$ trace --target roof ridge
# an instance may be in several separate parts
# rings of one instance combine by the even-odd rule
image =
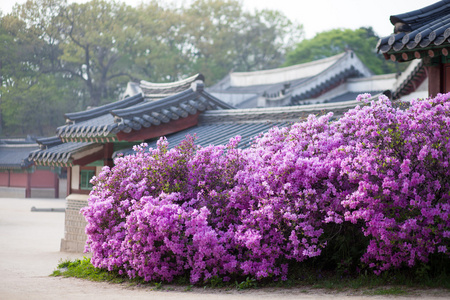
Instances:
[[[66,119],[70,121],[82,121],[100,116],[108,113],[112,110],[116,109],[123,108],[134,105],[145,100],[142,94],[138,94],[133,96],[111,103],[91,109],[78,112],[70,113],[65,114]]]
[[[140,86],[147,89],[167,89],[184,85],[195,81],[198,80],[204,81],[204,76],[200,73],[198,73],[194,75],[185,79],[173,82],[165,83],[156,83],[143,80],[140,81]]]
[[[261,74],[267,72],[275,73],[280,72],[280,73],[290,69],[303,68],[306,66],[322,64],[322,63],[335,60],[338,61],[341,57],[345,56],[347,52],[343,52],[332,56],[320,59],[308,62],[285,67],[281,67],[272,69],[261,70],[248,72],[233,72],[229,74],[234,75],[239,75],[246,76],[249,74]]]

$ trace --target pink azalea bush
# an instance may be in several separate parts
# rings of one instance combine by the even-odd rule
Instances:
[[[237,149],[240,137],[232,138],[227,146],[196,147],[192,136],[170,151],[166,139],[160,140],[156,149],[146,149],[146,145],[135,147],[136,154],[116,159],[113,169],[107,167],[93,180],[94,186],[89,199],[89,206],[81,210],[87,221],[87,250],[91,251],[94,266],[125,273],[130,277],[140,276],[149,281],[171,281],[177,276],[189,274],[191,283],[204,282],[216,277],[226,280],[238,276],[250,276],[260,279],[272,277],[285,280],[291,264],[320,256],[335,236],[349,232],[346,228],[358,232],[369,240],[360,261],[377,273],[394,268],[426,262],[431,254],[438,253],[449,255],[450,227],[450,93],[412,103],[408,109],[395,109],[387,98],[352,109],[337,121],[331,121],[332,113],[321,117],[309,116],[307,120],[284,128],[274,128],[254,140],[253,146],[245,150]],[[359,100],[367,101],[370,95],[360,95]]]

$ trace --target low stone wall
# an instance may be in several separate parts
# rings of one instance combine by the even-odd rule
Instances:
[[[26,190],[25,188],[15,187],[0,187],[0,197],[5,198],[25,198],[26,196]]]
[[[85,227],[87,223],[85,220],[84,216],[80,213],[80,209],[87,206],[88,195],[71,194],[65,199],[67,200],[65,216],[65,235],[61,242],[61,252],[83,252],[85,245],[87,237],[85,233]]]
[[[0,198],[26,198],[26,187],[12,187],[0,186]],[[33,187],[31,190],[31,198],[55,198],[55,192],[54,188],[37,188]],[[67,195],[67,179],[59,179],[59,198],[65,198]]]

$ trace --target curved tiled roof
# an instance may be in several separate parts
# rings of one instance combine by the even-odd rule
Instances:
[[[198,80],[200,77],[198,75],[185,82],[189,82],[189,88],[168,97],[155,101],[146,101],[141,93],[117,102],[86,111],[68,114],[65,116],[71,121],[65,125],[57,128],[57,136],[64,142],[70,141],[97,142],[110,142],[118,140],[116,134],[120,132],[128,133],[134,130],[155,126],[192,115],[210,109],[229,109],[233,107],[212,96],[203,90],[203,83],[198,81],[190,82],[194,79]],[[163,84],[168,86],[171,84]]]
[[[125,97],[132,96],[141,93],[147,101],[153,101],[161,99],[178,93],[190,88],[193,83],[199,81],[204,82],[204,76],[200,73],[185,79],[174,82],[166,83],[155,83],[142,80],[138,83],[134,82],[129,82],[125,93]]]
[[[296,89],[295,94],[292,98],[292,104],[298,104],[302,100],[313,98],[325,92],[334,87],[340,83],[347,78],[362,77],[365,75],[360,70],[356,68],[352,65],[351,65],[338,70],[333,74],[332,72],[326,73],[327,70],[325,70],[323,76],[321,73],[315,77],[310,79],[311,83],[308,87],[308,82],[303,83],[302,86],[297,87],[293,87],[293,89]],[[324,79],[318,79],[321,74]]]
[[[78,122],[91,119],[96,118],[109,113],[111,110],[123,108],[140,103],[140,102],[144,101],[142,94],[138,94],[116,102],[111,103],[98,107],[84,111],[71,113],[66,113],[65,116],[68,122],[72,121],[73,122]]]
[[[21,169],[30,167],[34,163],[28,159],[28,154],[32,151],[38,149],[38,145],[35,143],[26,143],[22,144],[18,143],[0,143],[0,169]]]
[[[197,74],[190,77],[176,82],[166,83],[154,83],[142,80],[140,83],[140,88],[141,88],[145,98],[163,98],[178,93],[187,89],[191,86],[193,82],[198,81],[196,80],[204,81],[204,76],[201,74]]]
[[[386,56],[395,53],[404,54],[400,57],[390,57],[394,60],[405,61],[422,57],[421,51],[429,50],[431,47],[444,49],[444,47],[450,46],[450,0],[443,0],[426,7],[406,13],[391,16],[390,20],[394,28],[394,33],[389,36],[381,38],[378,42],[377,49]],[[446,57],[449,54],[446,48],[443,52]],[[414,55],[408,54],[408,52],[415,52]]]
[[[37,139],[37,143],[39,144],[40,148],[41,149],[45,149],[58,145],[62,143],[62,140],[57,136],[52,136],[54,137],[49,137],[41,138]]]
[[[367,77],[372,76],[372,72],[360,61],[353,51],[349,50],[337,55],[311,62],[288,67],[262,71],[231,73],[218,83],[207,90],[220,97],[223,97],[232,103],[236,100],[238,107],[241,103],[245,103],[247,99],[257,96],[265,100],[265,104],[259,103],[259,106],[281,106],[291,104],[296,105],[301,100],[316,97],[333,88],[348,78],[357,77]]]
[[[169,149],[177,146],[185,139],[187,135],[194,136],[196,137],[195,144],[205,147],[211,145],[224,145],[228,143],[230,139],[238,135],[242,136],[238,148],[242,149],[246,148],[250,145],[253,138],[275,126],[282,127],[287,126],[289,122],[265,122],[263,123],[251,123],[207,124],[203,124],[183,130],[167,136],[166,137],[169,143]],[[119,155],[129,155],[135,153],[131,147],[120,151],[116,151],[113,156],[116,157]],[[150,148],[157,148],[157,140],[152,141],[147,143]]]
[[[28,159],[34,161],[37,165],[58,166],[71,166],[74,154],[80,151],[87,150],[99,145],[97,144],[85,142],[67,142],[45,149],[40,149],[30,152],[29,153]]]
[[[243,149],[250,146],[253,139],[257,136],[275,126],[284,127],[307,117],[311,114],[323,114],[333,111],[335,117],[339,117],[348,110],[358,105],[366,105],[355,100],[352,101],[328,104],[308,105],[299,106],[264,108],[239,109],[229,110],[212,110],[203,113],[200,117],[198,125],[166,136],[169,143],[169,149],[177,146],[187,135],[196,136],[195,144],[205,147],[211,145],[226,145],[230,139],[240,134],[242,140],[237,147]],[[134,154],[133,150],[130,148],[114,152],[114,156]],[[157,140],[153,139],[147,143],[149,147],[156,148]]]
[[[60,139],[65,142],[72,141],[108,142],[116,140],[115,133],[120,132],[119,124],[115,123],[114,118],[109,112],[107,114],[80,122],[78,123],[65,125],[57,128],[57,134]]]
[[[175,84],[160,84],[170,89],[174,87],[189,86],[182,91],[159,100],[153,101],[147,101],[141,93],[114,103],[109,104],[93,109],[75,113],[65,114],[69,122],[65,125],[57,128],[57,136],[38,140],[41,148],[29,154],[30,159],[41,165],[71,166],[75,154],[97,151],[97,147],[102,147],[101,143],[108,143],[118,141],[118,133],[127,133],[152,126],[158,126],[171,121],[186,117],[211,109],[229,109],[233,107],[212,96],[203,90],[202,76],[197,75]],[[198,120],[195,115],[195,123],[189,126],[194,126]],[[159,127],[156,127],[156,133],[158,133]]]
[[[192,88],[166,98],[162,101],[147,102],[124,109],[114,110],[110,113],[114,115],[119,123],[120,130],[127,132],[133,130],[138,130],[144,127],[156,126],[162,123],[167,123],[172,120],[176,120],[180,118],[185,118],[189,115],[193,115],[208,109],[231,109],[233,107],[221,101],[209,94],[203,91],[203,85],[197,84],[194,91]]]
[[[364,104],[355,100],[342,102],[314,104],[294,106],[284,107],[260,108],[240,109],[216,111],[208,111],[201,115],[199,122],[202,124],[223,123],[223,124],[236,122],[239,123],[246,122],[250,123],[273,122],[295,122],[307,117],[311,114],[317,115],[321,115],[332,111],[337,118],[347,111],[359,105],[364,105]]]

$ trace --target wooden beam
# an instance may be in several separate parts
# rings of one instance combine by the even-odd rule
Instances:
[[[442,48],[441,52],[444,56],[448,56],[449,52],[447,48]]]
[[[395,62],[396,60],[397,62],[397,59],[395,55],[393,54],[391,54],[390,57],[391,60]]]
[[[409,53],[404,52],[401,56],[404,61],[408,61],[411,57],[412,58]]]
[[[200,112],[198,112],[194,115],[190,115],[185,118],[180,118],[180,119],[156,126],[152,126],[148,128],[143,128],[137,131],[133,130],[129,133],[121,132],[117,133],[118,141],[141,141],[147,139],[159,137],[186,129],[194,126],[198,124],[198,119]]]
[[[428,51],[428,56],[432,58],[436,56],[436,54],[434,50],[430,49]]]
[[[416,51],[414,53],[414,57],[417,59],[419,59],[423,57],[424,56],[424,52]]]
[[[103,148],[99,150],[98,151],[86,156],[80,158],[75,160],[73,160],[73,165],[78,165],[83,166],[95,161],[100,160],[102,160],[104,155],[104,150]]]

